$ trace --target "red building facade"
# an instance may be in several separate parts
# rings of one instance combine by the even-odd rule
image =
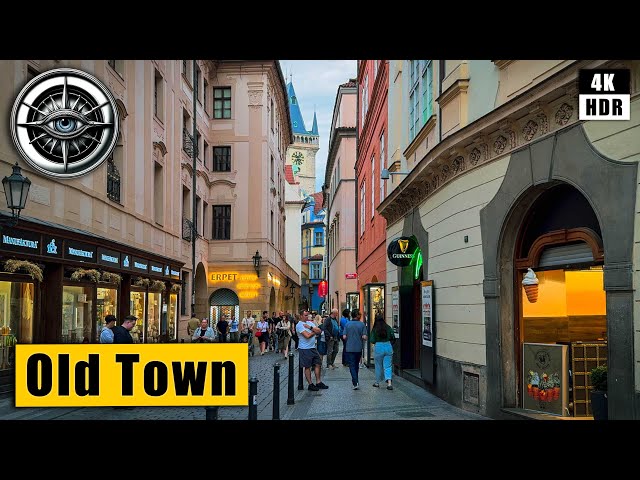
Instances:
[[[357,247],[357,273],[360,302],[359,306],[370,329],[378,311],[384,314],[385,302],[386,256],[386,220],[375,211],[386,195],[386,182],[380,178],[382,170],[388,167],[387,130],[388,113],[387,102],[389,66],[387,60],[363,60],[358,63],[358,140],[356,170],[357,211],[356,215]],[[372,350],[367,347],[368,364],[373,362]]]

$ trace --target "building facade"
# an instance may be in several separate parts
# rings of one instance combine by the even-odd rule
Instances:
[[[290,81],[287,86],[288,101],[291,118],[291,126],[293,133],[294,143],[287,149],[287,159],[286,164],[292,166],[293,172],[299,179],[301,189],[304,196],[310,195],[316,191],[316,154],[319,149],[319,137],[316,114],[314,114],[312,129],[307,132],[301,111],[299,101],[294,88],[292,81]]]
[[[285,165],[285,200],[286,228],[285,232],[286,238],[286,260],[300,278],[302,277],[302,210],[305,204],[297,177],[294,173],[291,165]],[[289,288],[289,303],[286,308],[293,313],[298,312],[301,295],[301,289],[292,284],[285,286]]]
[[[358,290],[370,329],[377,313],[384,315],[385,308],[386,254],[386,220],[377,211],[377,206],[384,200],[386,183],[382,178],[382,171],[387,168],[387,151],[386,147],[388,108],[387,100],[388,86],[388,60],[364,60],[358,62],[358,132],[356,172],[356,184],[364,187],[364,204],[359,203],[363,200],[357,195],[358,207],[356,213],[364,215],[364,222],[357,221],[356,224],[364,227],[363,231],[359,232],[356,267]],[[373,359],[371,349],[367,348],[367,362],[373,364]]]
[[[26,206],[15,226],[2,226],[0,289],[0,325],[2,329],[2,363],[0,367],[1,384],[13,370],[11,345],[15,343],[67,343],[96,342],[106,314],[114,314],[120,319],[129,314],[137,315],[138,323],[131,332],[136,342],[154,342],[176,340],[179,331],[182,267],[188,258],[182,244],[182,218],[179,211],[167,207],[181,200],[180,170],[181,122],[175,123],[169,99],[180,92],[181,78],[173,63],[163,61],[16,61],[0,61],[0,102],[5,112],[10,112],[18,92],[34,77],[48,70],[65,67],[78,69],[93,74],[111,91],[116,101],[120,123],[120,136],[111,159],[84,176],[61,180],[37,172],[18,155],[11,137],[7,115],[0,119],[0,165],[8,175],[15,162],[32,182]],[[158,101],[154,102],[154,91],[163,92]]]
[[[301,227],[302,237],[301,241],[302,271],[301,279],[302,303],[301,307],[309,311],[322,312],[325,298],[319,295],[318,286],[325,276],[325,213],[321,191],[306,197],[302,210],[302,223]]]
[[[410,60],[390,62],[389,123],[396,123],[389,132],[390,168],[400,173],[394,184],[389,181],[387,197],[378,208],[387,221],[387,246],[398,240],[416,242],[412,257],[423,261],[403,268],[387,261],[386,302],[398,306],[399,346],[393,360],[399,373],[427,387],[452,404],[496,418],[510,418],[532,412],[569,417],[591,417],[589,372],[595,365],[608,365],[608,407],[609,419],[640,418],[640,311],[636,286],[640,267],[633,250],[640,238],[640,224],[635,208],[638,185],[640,96],[640,64],[636,61]],[[631,121],[587,122],[578,120],[578,71],[592,68],[623,68],[631,70]],[[387,322],[393,323],[393,309],[387,308]]]
[[[198,155],[196,177],[196,201],[195,312],[198,317],[208,317],[213,325],[224,314],[240,319],[250,310],[254,316],[264,310],[273,311],[291,309],[290,286],[300,286],[298,273],[286,262],[285,165],[286,152],[293,139],[290,123],[285,81],[278,61],[208,61],[197,61],[195,81],[190,62],[182,63],[182,90],[185,94],[180,108],[184,129],[181,155],[183,194],[183,217],[188,220],[190,213],[188,188],[192,183],[192,162],[189,156],[189,138],[192,122],[192,83],[198,83],[197,107]]]
[[[327,229],[327,276],[328,286],[327,295],[328,309],[360,308],[360,302],[356,273],[356,242],[361,228],[356,223],[356,193],[364,195],[360,190],[356,190],[355,168],[356,162],[356,125],[357,93],[356,80],[352,79],[338,87],[333,113],[323,191],[324,204],[327,211],[326,221]]]

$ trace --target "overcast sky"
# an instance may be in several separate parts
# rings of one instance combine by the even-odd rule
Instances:
[[[290,74],[292,74],[293,84],[302,114],[306,129],[311,131],[315,106],[316,109],[320,139],[320,148],[316,156],[316,191],[320,191],[324,180],[328,149],[328,143],[335,99],[338,86],[352,78],[356,78],[357,60],[280,60],[282,70],[288,84]]]

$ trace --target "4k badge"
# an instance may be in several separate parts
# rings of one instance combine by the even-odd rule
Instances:
[[[13,140],[18,151],[28,164],[44,174],[59,178],[71,178],[85,175],[99,166],[110,156],[117,142],[119,131],[119,119],[114,98],[107,88],[94,76],[76,69],[62,68],[45,72],[32,79],[18,94],[11,113],[10,124]]]

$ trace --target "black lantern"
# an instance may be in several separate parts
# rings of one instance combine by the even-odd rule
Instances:
[[[21,169],[17,161],[13,167],[12,175],[3,177],[2,183],[5,193],[8,208],[11,209],[14,223],[16,223],[19,217],[21,210],[25,208],[26,203],[31,181],[21,174]]]
[[[255,254],[252,258],[253,258],[254,267],[256,270],[257,275],[259,278],[259,271],[262,257],[261,256],[259,253],[258,249]]]
[[[293,297],[295,292],[295,285],[291,285],[290,288],[291,297]]]

